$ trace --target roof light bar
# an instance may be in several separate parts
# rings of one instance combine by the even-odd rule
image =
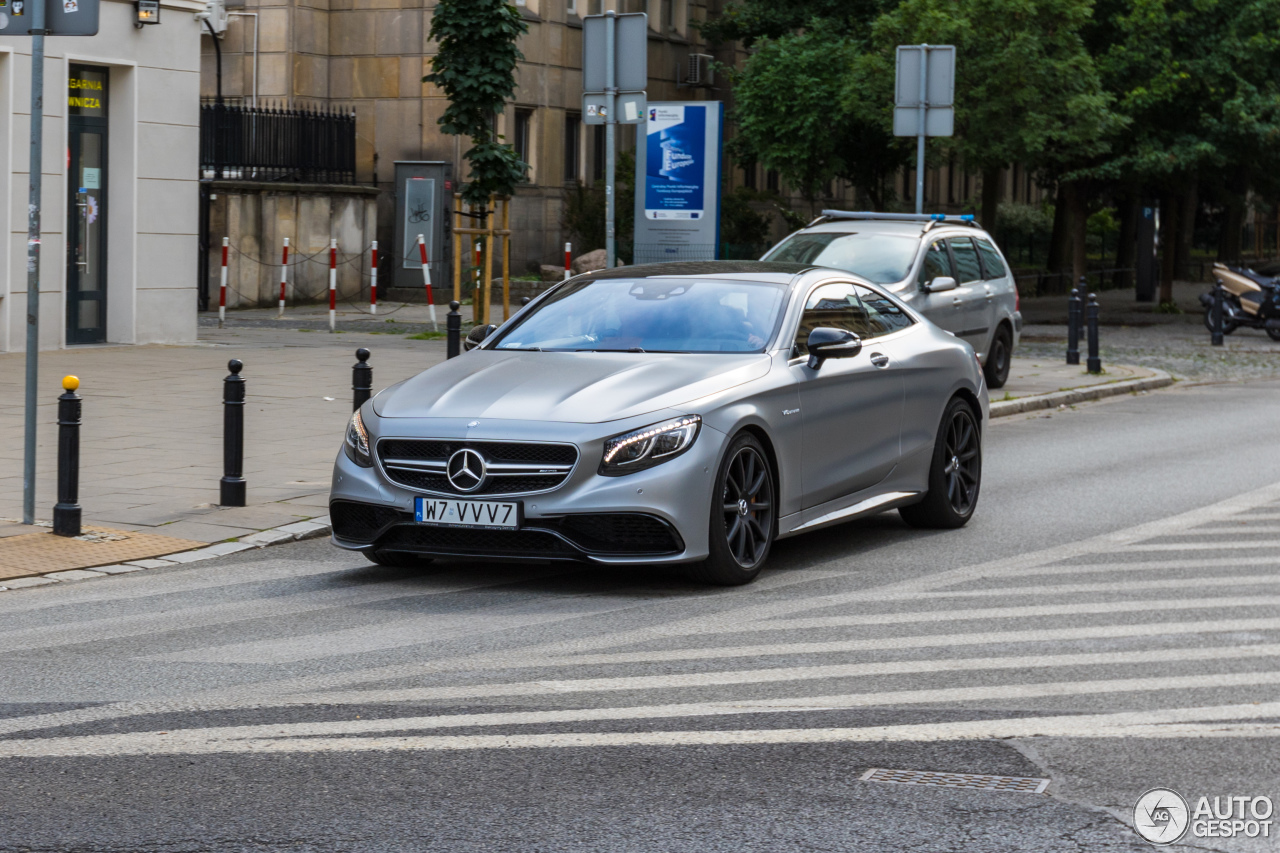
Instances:
[[[938,213],[926,214],[891,213],[864,211],[860,212],[835,210],[822,210],[822,216],[828,219],[845,220],[874,220],[928,222],[959,222],[976,224],[975,216],[971,214],[955,216]]]

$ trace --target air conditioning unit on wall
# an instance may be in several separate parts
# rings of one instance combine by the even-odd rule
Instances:
[[[690,53],[685,62],[677,66],[677,87],[682,88],[706,88],[712,86],[714,82],[714,75],[713,56],[705,54]]]
[[[228,25],[228,15],[224,0],[207,0],[204,10],[194,16],[197,22],[202,23],[208,21],[214,33],[220,36],[226,33]]]

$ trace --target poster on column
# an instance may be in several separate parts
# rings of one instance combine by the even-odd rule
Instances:
[[[649,103],[646,121],[638,126],[636,175],[644,182],[636,193],[634,261],[638,263],[715,259],[718,255],[723,107],[721,102],[701,101],[677,103]]]

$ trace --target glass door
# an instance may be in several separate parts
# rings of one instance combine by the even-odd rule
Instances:
[[[106,341],[107,175],[106,69],[72,65],[69,93],[68,210],[67,343],[97,343]]]

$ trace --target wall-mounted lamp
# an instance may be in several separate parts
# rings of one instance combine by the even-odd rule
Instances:
[[[135,27],[139,29],[146,25],[160,24],[160,0],[136,0],[135,4],[136,8],[136,14]]]

